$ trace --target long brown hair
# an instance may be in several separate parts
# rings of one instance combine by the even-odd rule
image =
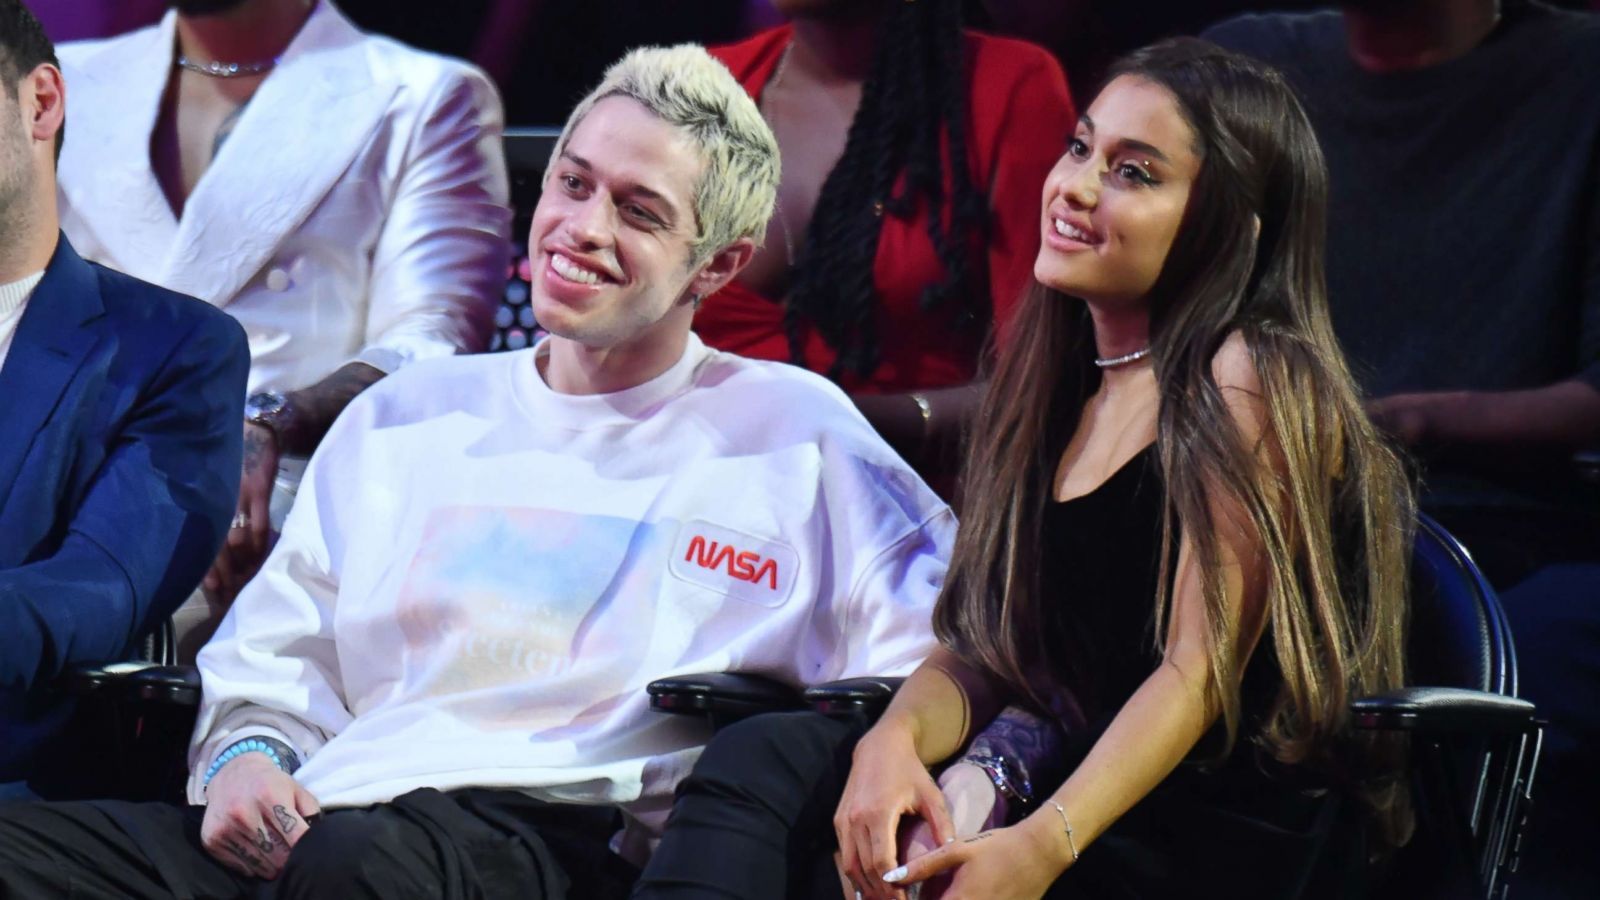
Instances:
[[[1357,737],[1348,726],[1349,700],[1402,685],[1408,563],[1415,502],[1399,459],[1371,425],[1331,328],[1323,277],[1327,172],[1306,115],[1280,76],[1265,66],[1196,39],[1176,39],[1137,51],[1114,66],[1109,78],[1130,75],[1166,88],[1192,130],[1201,163],[1177,236],[1150,296],[1152,353],[1160,396],[1157,445],[1166,495],[1160,585],[1153,609],[1158,643],[1170,608],[1175,533],[1191,539],[1202,574],[1215,709],[1221,710],[1230,748],[1240,725],[1241,640],[1228,616],[1212,500],[1228,502],[1244,512],[1265,558],[1267,634],[1283,681],[1253,740],[1283,764],[1311,766],[1357,785],[1390,844],[1403,842],[1411,815],[1401,784],[1399,745]],[[1042,513],[1052,490],[1055,461],[1097,385],[1092,327],[1084,303],[1036,284],[1022,304],[974,426],[965,468],[961,526],[949,575],[934,616],[942,642],[1042,706],[1037,673],[1062,671],[1046,638],[1046,594],[1040,581]],[[1233,332],[1243,334],[1263,390],[1267,442],[1279,458],[1269,467],[1238,430],[1213,375],[1213,359]]]

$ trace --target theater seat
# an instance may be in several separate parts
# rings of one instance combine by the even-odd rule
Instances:
[[[1357,728],[1401,731],[1410,734],[1418,830],[1411,844],[1400,852],[1379,896],[1386,898],[1504,898],[1507,877],[1514,872],[1530,807],[1542,732],[1533,704],[1517,698],[1517,658],[1511,631],[1497,596],[1472,561],[1469,552],[1435,522],[1425,516],[1420,519],[1413,559],[1409,680],[1420,686],[1357,701],[1351,706]]]
[[[1404,731],[1412,737],[1413,785],[1419,821],[1418,833],[1384,874],[1379,898],[1504,898],[1507,876],[1514,870],[1529,809],[1542,731],[1533,703],[1517,698],[1516,653],[1510,630],[1496,595],[1459,542],[1429,517],[1421,516],[1413,552],[1411,630],[1407,658],[1413,687],[1356,701],[1350,706],[1357,729]],[[889,703],[903,678],[853,678],[812,687],[802,694],[809,706],[827,715],[877,717]],[[725,702],[738,702],[742,717],[761,711],[748,708],[752,698],[739,691],[723,696],[728,672],[663,680],[649,687],[654,709],[698,715]]]

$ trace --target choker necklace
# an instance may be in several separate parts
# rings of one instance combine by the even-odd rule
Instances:
[[[276,57],[268,61],[242,64],[213,61],[203,63],[195,62],[181,54],[176,57],[175,65],[182,69],[217,78],[230,78],[247,77],[262,74],[271,70],[279,63],[281,57]]]
[[[1094,364],[1101,369],[1116,367],[1142,359],[1150,354],[1152,348],[1148,347],[1120,356],[1108,358],[1094,358]]]

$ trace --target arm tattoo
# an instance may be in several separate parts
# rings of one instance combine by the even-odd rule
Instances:
[[[268,439],[262,435],[258,429],[246,428],[244,438],[244,458],[243,467],[245,471],[253,471],[262,465]]]
[[[974,738],[963,757],[982,756],[994,757],[1003,756],[1015,762],[1024,777],[1039,788],[1050,781],[1054,764],[1058,763],[1065,743],[1065,734],[1059,725],[1017,706],[1008,706],[981,732]]]
[[[276,804],[273,808],[273,812],[282,833],[287,836],[293,832],[298,825],[298,821],[294,815],[286,810],[285,806]]]
[[[383,377],[385,372],[364,363],[355,362],[346,364],[315,385],[293,392],[287,396],[294,408],[293,427],[290,432],[279,436],[281,451],[298,455],[309,455],[316,447],[338,416],[354,397]]]

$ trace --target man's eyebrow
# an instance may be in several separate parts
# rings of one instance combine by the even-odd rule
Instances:
[[[568,160],[579,167],[585,170],[592,170],[593,166],[589,161],[573,153],[570,149],[564,148],[559,156]]]
[[[1170,163],[1170,159],[1158,148],[1147,142],[1129,138],[1124,138],[1118,142],[1119,146],[1136,151],[1165,163]],[[1080,116],[1080,124],[1091,132],[1095,130],[1094,122],[1089,115],[1084,114]]]

